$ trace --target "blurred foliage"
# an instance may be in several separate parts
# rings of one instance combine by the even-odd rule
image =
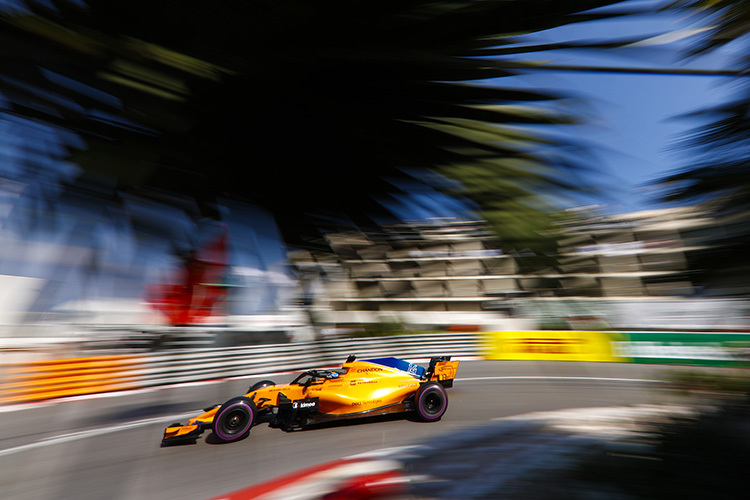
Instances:
[[[383,320],[377,323],[369,323],[364,325],[364,329],[358,334],[354,334],[353,337],[376,337],[387,336],[404,335],[406,332],[404,324],[397,321],[391,321]],[[417,332],[409,331],[410,335]]]
[[[644,447],[615,449],[584,462],[565,485],[561,485],[562,494],[557,498],[589,498],[596,497],[626,499],[735,499],[745,497],[747,488],[745,459],[750,451],[750,434],[745,423],[749,415],[747,407],[727,406],[717,410],[703,413],[693,418],[676,418],[668,422],[654,426],[650,438],[651,444]]]
[[[740,38],[747,34],[750,27],[750,4],[745,0],[675,0],[665,8],[670,9],[678,9],[689,15],[695,20],[705,26],[706,30],[699,39],[694,42],[691,53],[695,54],[719,48]]]
[[[657,181],[663,201],[702,203],[725,222],[727,230],[714,236],[711,251],[696,254],[694,268],[702,271],[706,285],[746,281],[750,271],[745,256],[750,249],[750,133],[750,84],[746,76],[750,66],[750,60],[747,56],[747,35],[750,31],[750,2],[738,0],[678,0],[668,7],[684,12],[705,30],[695,39],[686,56],[688,58],[719,49],[731,44],[734,52],[734,63],[740,74],[724,84],[731,85],[735,96],[733,100],[685,115],[685,119],[698,120],[704,123],[679,139],[676,149],[686,157],[684,168]]]
[[[201,216],[218,217],[216,196],[250,200],[273,212],[288,243],[312,243],[323,231],[349,224],[367,226],[386,215],[383,200],[408,195],[408,186],[421,183],[467,198],[494,226],[509,247],[546,253],[550,246],[544,195],[590,189],[577,174],[587,166],[580,146],[541,135],[533,126],[576,123],[569,107],[554,106],[566,97],[549,91],[503,87],[502,79],[521,73],[520,54],[563,48],[554,44],[521,44],[513,37],[578,22],[609,18],[623,13],[590,11],[615,0],[485,0],[468,2],[401,0],[367,2],[360,0],[283,1],[223,0],[209,3],[196,1],[20,0],[2,6],[2,68],[0,108],[4,116],[50,127],[65,137],[66,159],[83,169],[84,175],[114,179],[116,186],[106,197],[131,192],[184,206],[194,205]],[[425,174],[429,170],[456,180],[461,184],[435,185]],[[70,132],[84,141],[70,140]]]
[[[382,319],[375,323],[369,323],[346,325],[337,325],[339,331],[326,334],[326,338],[361,338],[382,337],[439,333],[439,331],[429,329],[413,327],[415,325],[407,325],[399,321],[388,319]]]
[[[750,373],[744,371],[730,371],[690,370],[677,370],[669,374],[667,381],[670,388],[688,396],[695,395],[730,399],[750,402]]]
[[[576,463],[558,472],[554,487],[541,486],[524,493],[539,494],[536,498],[569,499],[607,498],[624,500],[633,499],[734,499],[747,497],[746,458],[750,452],[750,429],[747,424],[750,413],[750,373],[743,371],[680,370],[672,373],[667,379],[670,387],[700,397],[691,401],[697,404],[692,415],[640,423],[646,427],[645,431],[626,439],[610,443],[601,450],[583,457]]]

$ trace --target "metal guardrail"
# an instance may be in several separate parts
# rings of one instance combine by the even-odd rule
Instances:
[[[340,364],[351,354],[356,354],[359,359],[390,356],[411,359],[428,358],[432,356],[447,355],[458,357],[481,356],[483,351],[482,335],[478,333],[451,333],[447,334],[426,334],[385,337],[314,341],[286,344],[190,350],[142,355],[143,365],[141,384],[145,387],[230,377],[257,375],[274,371],[294,371]]]
[[[270,345],[176,350],[127,356],[74,358],[15,363],[0,374],[0,403],[18,403],[128,389],[255,375],[271,372],[293,371],[339,365],[351,354],[356,354],[359,359],[392,356],[409,359],[420,359],[441,355],[448,355],[456,357],[481,356],[483,351],[481,333],[450,333],[446,334],[424,334],[369,338],[339,339]]]
[[[0,404],[43,400],[61,397],[192,382],[258,375],[271,372],[284,372],[339,365],[352,353],[361,359],[392,356],[412,360],[444,355],[493,359],[577,361],[602,361],[703,366],[723,366],[748,367],[749,333],[543,331],[489,332],[421,334],[243,346],[172,350],[138,354],[70,358],[0,364]]]

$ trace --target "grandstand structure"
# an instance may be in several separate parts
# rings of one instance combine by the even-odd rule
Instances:
[[[317,292],[307,298],[325,322],[335,324],[367,323],[388,320],[427,325],[507,323],[514,318],[554,314],[565,316],[599,316],[612,323],[603,304],[620,303],[668,302],[672,306],[701,292],[692,279],[691,258],[707,250],[720,224],[706,212],[694,207],[682,207],[603,216],[590,207],[568,212],[560,228],[558,266],[526,272],[523,263],[527,253],[505,249],[482,220],[439,219],[386,226],[377,231],[330,234],[327,238],[331,253],[291,252],[291,261]],[[552,313],[539,313],[538,309],[551,310],[572,301],[593,306],[582,308],[596,312],[567,311]]]

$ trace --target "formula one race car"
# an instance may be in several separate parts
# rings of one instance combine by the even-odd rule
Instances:
[[[225,442],[235,441],[247,434],[254,425],[265,422],[274,427],[289,431],[303,428],[309,425],[338,419],[370,416],[401,412],[412,412],[420,421],[438,421],[446,411],[448,400],[445,388],[451,387],[460,361],[450,361],[450,357],[432,357],[427,368],[392,357],[357,361],[355,356],[349,356],[341,368],[305,371],[297,376],[291,383],[278,385],[271,381],[265,380],[252,385],[246,394],[205,409],[204,413],[190,420],[187,425],[173,424],[165,429],[162,445],[195,441],[205,429],[211,429],[218,440]]]

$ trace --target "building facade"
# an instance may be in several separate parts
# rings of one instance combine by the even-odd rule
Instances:
[[[439,327],[462,324],[501,328],[530,327],[574,328],[583,327],[621,327],[665,323],[657,320],[669,311],[696,310],[705,322],[715,321],[716,315],[744,316],[743,312],[728,312],[714,300],[708,303],[696,299],[706,290],[694,281],[696,256],[711,250],[711,237],[722,225],[707,212],[690,206],[607,216],[599,214],[592,208],[567,212],[562,219],[556,267],[530,269],[523,265],[526,254],[503,248],[483,221],[443,219],[388,226],[376,232],[355,232],[328,235],[330,254],[292,253],[292,264],[307,273],[309,283],[315,282],[314,304],[322,321],[329,324],[352,324],[388,321]]]

